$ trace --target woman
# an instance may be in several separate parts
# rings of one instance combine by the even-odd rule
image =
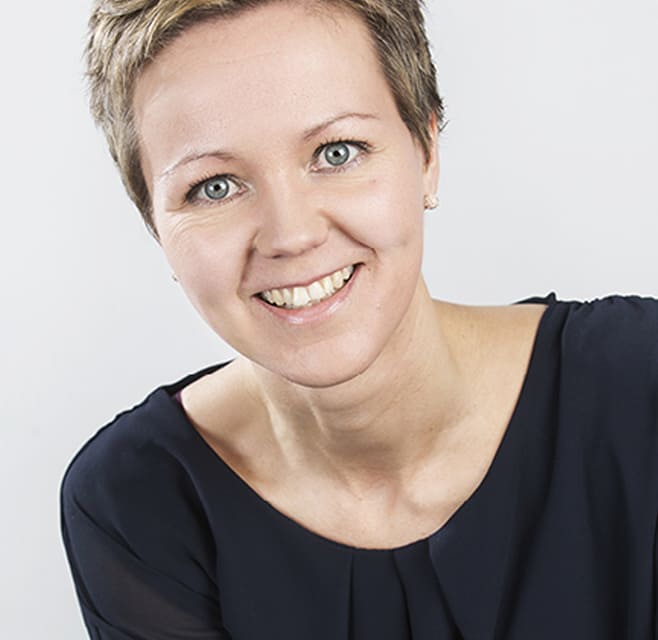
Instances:
[[[503,307],[469,307],[430,299],[420,272],[424,210],[435,207],[438,172],[436,141],[443,118],[418,0],[346,0],[341,2],[105,0],[94,8],[88,52],[94,115],[103,127],[126,185],[190,301],[213,329],[241,355],[157,389],[138,406],[122,413],[86,444],[67,470],[62,489],[63,534],[87,628],[92,638],[358,639],[451,639],[656,638],[655,566],[658,483],[658,300],[615,296],[589,303],[558,301],[553,295]]]

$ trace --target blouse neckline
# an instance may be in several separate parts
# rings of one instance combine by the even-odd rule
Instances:
[[[206,441],[196,429],[181,403],[175,398],[176,394],[189,384],[229,364],[232,360],[209,366],[169,385],[163,385],[155,391],[164,394],[164,399],[175,413],[182,428],[189,432],[193,432],[193,438],[203,448],[205,455],[210,454],[218,464],[234,478],[237,486],[260,508],[265,508],[287,526],[319,543],[353,553],[370,554],[388,554],[409,551],[422,544],[434,541],[457,526],[459,520],[475,508],[476,503],[485,500],[490,488],[497,484],[498,477],[503,473],[501,460],[509,449],[522,420],[521,416],[526,415],[530,409],[529,389],[531,389],[541,367],[541,347],[548,322],[553,311],[560,302],[553,292],[544,298],[536,297],[518,301],[513,304],[542,303],[547,305],[538,324],[528,365],[516,403],[507,427],[483,479],[470,495],[437,530],[424,537],[406,544],[390,548],[371,548],[354,546],[328,538],[308,528],[276,508],[247,483]]]

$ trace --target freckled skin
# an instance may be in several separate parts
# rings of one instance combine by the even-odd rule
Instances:
[[[410,345],[430,337],[414,333],[435,312],[420,275],[423,226],[423,195],[434,193],[439,173],[436,158],[427,166],[422,151],[401,120],[366,31],[357,18],[345,12],[328,17],[309,13],[295,4],[273,3],[234,18],[204,23],[191,28],[164,50],[138,80],[134,105],[145,176],[154,202],[154,219],[166,257],[193,305],[213,330],[247,358],[285,380],[311,387],[330,387],[371,370],[381,376]],[[275,319],[253,296],[277,284],[302,282],[354,263],[363,263],[350,296],[334,314],[320,322],[301,326]],[[336,174],[313,165],[313,154],[321,145],[338,140],[364,140],[372,148]],[[185,203],[185,196],[191,184],[223,173],[235,177],[241,188],[225,202]],[[305,141],[303,132],[330,118],[347,112],[373,115],[369,118],[345,118]],[[168,168],[187,154],[219,150],[230,155],[192,160],[163,177]]]

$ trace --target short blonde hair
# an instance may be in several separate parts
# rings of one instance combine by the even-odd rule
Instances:
[[[151,200],[141,167],[138,141],[132,110],[135,83],[140,74],[153,58],[190,26],[208,20],[232,16],[275,0],[95,0],[89,24],[89,32],[86,50],[87,75],[90,89],[90,106],[93,117],[105,134],[112,157],[117,165],[127,192],[139,210],[146,225],[153,236],[158,239],[153,219]],[[435,115],[439,128],[443,123],[443,105],[437,89],[436,75],[425,30],[421,4],[423,0],[314,0],[317,7],[332,5],[347,8],[359,16],[368,29],[401,117],[411,134],[422,146],[426,159],[430,159],[432,140],[429,127],[431,115]]]

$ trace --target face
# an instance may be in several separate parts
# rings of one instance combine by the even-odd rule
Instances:
[[[364,25],[352,14],[332,9],[331,15],[308,12],[300,3],[276,2],[229,19],[202,23],[191,28],[166,48],[142,74],[135,89],[134,107],[144,174],[152,197],[154,220],[165,255],[190,301],[215,332],[247,358],[292,382],[312,387],[332,386],[362,373],[386,351],[396,348],[396,337],[419,300],[424,194],[434,194],[437,178],[436,159],[427,164],[420,147],[403,124]]]

